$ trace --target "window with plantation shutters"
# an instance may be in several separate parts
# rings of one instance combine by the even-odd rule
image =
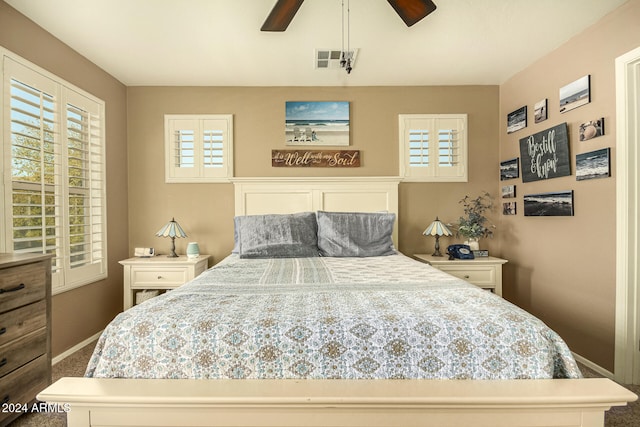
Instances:
[[[404,181],[455,182],[467,182],[467,116],[463,114],[412,114],[410,115],[399,115],[400,171]]]
[[[52,255],[52,276],[53,292],[57,293],[105,278],[107,273],[106,246],[106,223],[104,149],[104,103],[46,72],[2,51],[3,56],[2,81],[3,113],[3,149],[2,163],[10,175],[1,188],[3,205],[6,219],[2,225],[2,251],[20,253],[44,253]]]
[[[231,115],[165,115],[165,179],[167,183],[184,182],[227,182],[233,175],[233,140],[232,135],[233,123]]]

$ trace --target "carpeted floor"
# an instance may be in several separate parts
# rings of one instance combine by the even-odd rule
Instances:
[[[54,382],[61,377],[74,376],[83,376],[85,369],[93,350],[95,343],[87,346],[53,366],[53,373],[52,377]],[[605,427],[640,427],[640,402],[636,401],[624,407],[614,407],[605,414]],[[66,415],[63,413],[31,413],[22,416],[9,425],[11,427],[66,427]],[[601,375],[581,365],[582,372],[585,377],[600,377]],[[626,387],[633,392],[640,396],[640,385],[631,385]]]

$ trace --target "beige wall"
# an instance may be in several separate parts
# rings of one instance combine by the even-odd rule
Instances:
[[[466,194],[478,194],[483,190],[491,191],[497,196],[498,162],[498,88],[494,86],[464,86],[460,87],[128,87],[129,216],[130,232],[129,249],[138,246],[152,246],[166,253],[170,243],[153,235],[171,216],[176,218],[190,237],[176,241],[177,252],[184,253],[187,241],[198,241],[202,253],[213,254],[215,263],[228,255],[233,246],[233,184],[165,184],[164,178],[163,114],[209,113],[214,114],[230,113],[234,115],[235,175],[241,177],[282,176],[398,176],[398,113],[467,113],[469,118],[470,183],[444,184],[400,184],[399,249],[408,254],[433,251],[433,239],[422,236],[421,232],[438,214],[442,220],[455,221],[462,211],[458,201]],[[351,120],[351,149],[361,150],[362,164],[360,168],[331,169],[317,168],[271,168],[271,149],[284,149],[284,102],[294,100],[337,100],[350,102]],[[485,245],[488,249],[497,250],[498,237]],[[446,245],[449,240],[443,238],[442,245]]]
[[[506,181],[517,186],[518,215],[501,217],[501,252],[511,260],[505,267],[505,296],[548,323],[565,339],[573,351],[613,372],[615,296],[615,151],[615,95],[614,62],[616,57],[640,45],[640,0],[632,0],[581,34],[510,79],[500,87],[500,161],[519,156],[519,139],[564,122],[568,123],[572,176],[522,184],[522,179]],[[523,195],[558,190],[574,190],[575,217],[523,217]],[[611,146],[612,177],[585,181],[575,181],[575,155]],[[565,113],[559,113],[559,88],[587,74],[591,76],[591,103]],[[506,114],[524,105],[528,106],[529,127],[511,134],[506,134]],[[584,122],[605,117],[605,135],[588,141],[579,142],[579,125]],[[538,124],[533,124],[533,104],[548,97],[549,119]]]
[[[127,256],[127,196],[126,139],[126,89],[123,85],[46,32],[2,1],[0,1],[0,45],[105,101],[107,122],[106,135],[108,244],[108,279],[54,296],[52,304],[52,318],[53,326],[52,349],[55,356],[100,331],[122,309],[122,267],[116,262]]]

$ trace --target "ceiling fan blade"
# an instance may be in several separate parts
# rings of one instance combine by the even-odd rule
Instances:
[[[288,26],[303,2],[303,0],[277,0],[277,1],[261,28],[261,31],[278,31],[280,32],[285,31]]]
[[[430,0],[388,0],[389,3],[405,23],[409,27],[413,25],[431,13],[436,9],[436,5]]]

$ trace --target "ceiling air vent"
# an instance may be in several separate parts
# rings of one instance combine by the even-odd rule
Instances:
[[[341,49],[315,49],[315,69],[340,69]],[[352,67],[355,62],[358,50],[359,49],[352,49],[353,54],[352,59]]]

